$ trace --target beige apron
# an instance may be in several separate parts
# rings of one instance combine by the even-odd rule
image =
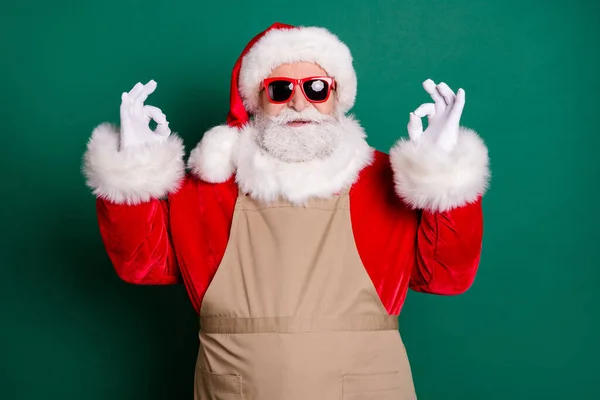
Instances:
[[[346,192],[329,200],[312,200],[305,206],[294,206],[282,200],[274,204],[265,205],[240,192],[236,203],[229,242],[223,259],[204,297],[200,312],[200,344],[195,377],[195,400],[403,400],[416,399],[409,362],[398,329],[397,317],[388,315],[361,261],[354,242],[349,209],[349,196]]]

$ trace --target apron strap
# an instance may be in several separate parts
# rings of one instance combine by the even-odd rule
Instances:
[[[281,198],[268,205],[261,204],[253,199],[238,187],[238,194],[235,207],[235,210],[254,209],[273,206],[290,204],[285,200]],[[327,205],[325,207],[332,207],[332,209],[348,209],[349,199],[350,187],[346,187],[335,193],[334,198],[337,197],[337,199],[331,199],[335,202]],[[308,203],[318,207],[326,204],[331,200],[321,199],[313,199]]]

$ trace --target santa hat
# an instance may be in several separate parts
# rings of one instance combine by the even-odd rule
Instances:
[[[231,77],[230,98],[230,108],[228,112],[226,124],[215,127],[206,132],[202,140],[191,153],[188,162],[188,167],[203,180],[210,182],[223,182],[232,175],[234,167],[231,161],[231,153],[239,135],[239,131],[249,120],[251,115],[258,111],[260,105],[259,94],[263,79],[267,78],[273,69],[282,64],[298,62],[311,62],[317,64],[336,80],[335,109],[340,115],[348,112],[354,105],[357,89],[357,80],[349,48],[335,35],[324,28],[316,27],[297,27],[281,23],[275,23],[254,37],[245,47],[234,66]]]

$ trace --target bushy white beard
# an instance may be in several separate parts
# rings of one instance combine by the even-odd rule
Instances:
[[[255,140],[262,149],[272,156],[284,162],[293,163],[306,162],[318,158],[326,158],[332,154],[340,142],[342,134],[341,125],[338,118],[334,115],[328,115],[322,114],[313,107],[309,107],[301,112],[286,107],[277,116],[270,116],[261,112],[256,115],[252,122],[255,128],[256,135]],[[301,126],[288,126],[287,123],[295,120],[302,120],[314,122]]]

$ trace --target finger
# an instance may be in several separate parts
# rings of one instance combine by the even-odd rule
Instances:
[[[168,136],[171,132],[168,121],[164,120],[166,121],[163,123],[158,123],[156,128],[154,132],[161,136]]]
[[[459,123],[465,103],[465,92],[461,87],[457,92],[456,96],[455,101],[450,112],[449,119],[454,123]]]
[[[421,118],[427,115],[429,117],[427,118],[432,118],[435,114],[436,110],[435,109],[435,105],[432,103],[425,103],[421,105],[414,111],[414,114],[420,118]]]
[[[130,98],[128,92],[123,92],[121,96],[121,104],[120,106],[121,112],[124,112],[129,109],[130,102]]]
[[[157,124],[158,124],[166,122],[166,116],[158,107],[147,105],[142,108],[147,116],[157,122]]]
[[[430,94],[435,103],[435,107],[437,112],[441,112],[445,110],[446,106],[446,102],[440,93],[438,92],[436,84],[430,79],[423,82],[423,86],[426,91]]]
[[[444,99],[446,104],[451,107],[455,100],[455,94],[446,83],[442,82],[438,84],[437,89]]]
[[[416,140],[420,137],[423,132],[423,128],[421,118],[414,113],[410,113],[410,117],[409,122],[407,126],[408,133],[411,140]]]
[[[144,86],[142,83],[138,82],[131,90],[129,93],[129,98],[133,100],[140,94]]]
[[[151,93],[153,93],[157,86],[157,84],[154,80],[150,80],[142,89],[139,95],[136,99],[136,101],[143,103]]]

